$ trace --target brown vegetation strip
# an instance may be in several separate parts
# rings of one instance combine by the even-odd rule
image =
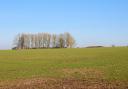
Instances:
[[[12,82],[2,83],[1,81],[0,85],[0,89],[128,89],[128,82],[121,82],[117,81],[111,82],[105,80],[91,79],[83,80],[79,79],[81,80],[71,79],[45,79],[37,78],[39,79],[35,79],[21,80],[17,80]]]

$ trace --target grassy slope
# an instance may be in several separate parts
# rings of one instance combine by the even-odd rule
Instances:
[[[12,50],[0,51],[0,80],[4,80],[24,78],[41,77],[51,77],[56,78],[61,77],[59,78],[65,77],[69,77],[68,75],[75,77],[85,77],[83,78],[91,77],[95,76],[95,73],[92,71],[90,72],[87,70],[89,73],[82,73],[84,74],[79,73],[78,69],[79,69],[84,72],[86,72],[86,69],[90,69],[95,70],[102,71],[105,79],[107,79],[128,80],[128,48],[95,48],[91,49],[89,48],[87,49],[48,49],[24,50],[18,50],[16,51]],[[75,71],[68,74],[68,73],[69,72],[65,73],[64,69],[67,69],[67,71]],[[92,75],[93,76],[88,76],[88,75]]]

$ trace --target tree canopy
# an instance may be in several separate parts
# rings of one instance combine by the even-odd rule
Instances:
[[[28,34],[24,33],[19,34],[15,37],[14,44],[16,49],[28,49],[43,48],[72,48],[75,43],[75,39],[74,38],[70,33],[66,32],[62,34],[57,34],[59,35],[55,34],[45,33],[41,32],[43,33],[32,34]]]

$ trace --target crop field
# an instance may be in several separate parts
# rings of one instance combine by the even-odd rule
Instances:
[[[0,53],[0,89],[128,89],[128,48],[126,47],[114,47],[112,48],[90,48],[58,49],[38,49],[16,50],[1,50]]]

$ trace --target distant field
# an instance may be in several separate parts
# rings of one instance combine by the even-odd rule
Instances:
[[[13,82],[17,81],[21,81],[25,82],[29,80],[29,79],[35,82],[37,82],[37,80],[41,81],[41,79],[47,80],[55,82],[54,79],[60,81],[62,80],[69,81],[73,80],[78,82],[78,80],[88,80],[86,81],[92,80],[109,82],[115,81],[117,82],[121,82],[115,87],[127,89],[128,87],[124,84],[128,82],[128,48],[126,47],[120,47],[118,48],[87,48],[83,49],[77,48],[79,49],[44,49],[24,50],[12,50],[0,51],[0,89],[3,89],[3,86],[11,86],[10,83],[12,83],[14,89],[15,89],[13,83]],[[41,89],[40,86],[39,88],[35,88],[37,89]],[[92,88],[87,88],[90,89],[94,89]],[[29,88],[27,89],[31,89],[33,88]],[[19,86],[14,85],[17,87]],[[59,88],[62,89],[64,88]],[[74,88],[69,88],[72,89]],[[95,88],[98,89],[100,88]]]

